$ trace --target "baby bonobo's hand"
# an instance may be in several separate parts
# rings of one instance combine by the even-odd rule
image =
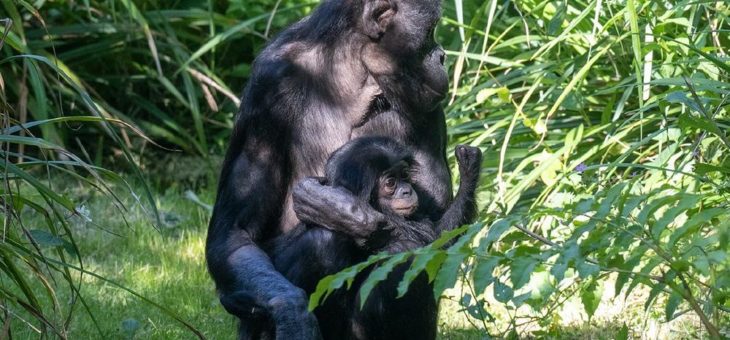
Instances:
[[[456,148],[455,153],[459,167],[460,174],[462,178],[471,178],[478,177],[481,167],[482,153],[479,148],[465,145],[458,145]]]

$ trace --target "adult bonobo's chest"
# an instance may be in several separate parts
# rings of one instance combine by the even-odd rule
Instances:
[[[383,136],[395,139],[412,148],[417,164],[412,175],[414,186],[420,198],[420,211],[434,219],[438,219],[452,198],[451,179],[445,156],[445,124],[442,111],[437,109],[430,115],[434,116],[420,124],[410,120],[404,113],[393,110],[387,110],[369,118],[365,123],[349,126],[334,119],[326,119],[301,122],[293,141],[290,153],[291,165],[291,184],[294,185],[304,177],[323,176],[326,162],[331,154],[352,139],[368,136]],[[285,206],[280,223],[280,228],[285,232],[295,227],[299,222],[295,214],[290,190],[286,199]]]

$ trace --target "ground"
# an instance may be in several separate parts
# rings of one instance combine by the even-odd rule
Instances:
[[[126,211],[117,210],[111,207],[109,197],[81,192],[78,196],[86,198],[80,209],[86,212],[91,221],[78,217],[70,217],[87,269],[147,297],[172,311],[201,331],[208,339],[235,339],[236,321],[221,308],[205,266],[203,246],[210,212],[203,202],[213,202],[213,190],[203,190],[198,195],[171,188],[167,193],[157,195],[162,223],[155,228],[150,214],[134,199],[134,195],[121,195]],[[168,315],[113,284],[85,275],[82,293],[101,330],[97,330],[87,312],[80,306],[75,310],[70,329],[69,339],[192,339],[195,335]],[[442,301],[440,324],[440,339],[486,339],[486,334],[479,327],[471,324],[457,303],[446,299]],[[584,320],[550,331],[549,337],[583,339],[612,339],[621,328],[622,321],[607,319],[599,322]],[[13,335],[20,339],[38,337],[36,333],[19,321],[12,324]],[[57,289],[58,301],[69,301],[63,289]],[[580,308],[580,302],[567,305],[567,310]],[[510,313],[494,306],[495,313]],[[458,294],[452,289],[449,294]]]

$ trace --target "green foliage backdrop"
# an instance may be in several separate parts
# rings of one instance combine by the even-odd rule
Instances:
[[[457,286],[459,302],[475,328],[496,336],[561,336],[554,327],[567,300],[576,295],[589,318],[605,303],[604,295],[628,296],[643,289],[646,310],[660,310],[664,321],[691,314],[701,325],[692,336],[727,337],[730,308],[730,135],[730,22],[730,6],[724,1],[593,0],[547,1],[447,0],[437,38],[448,51],[452,90],[446,107],[451,145],[465,143],[481,147],[485,154],[479,200],[482,208],[478,224],[466,226],[429,247],[393,257],[377,256],[369,262],[378,264],[366,288],[382,279],[394,265],[413,259],[413,264],[399,290],[403,293],[414,276],[423,270],[434,280],[436,297]],[[3,310],[25,309],[29,325],[65,337],[74,307],[62,307],[55,297],[57,289],[78,291],[84,256],[76,251],[74,233],[67,225],[68,216],[84,217],[78,198],[63,190],[49,174],[61,174],[115,198],[110,182],[132,191],[123,180],[156,182],[152,161],[171,154],[202,157],[201,167],[216,169],[216,158],[225,148],[241,90],[255,55],[275,32],[306,14],[317,2],[288,0],[173,2],[119,0],[53,1],[0,0],[0,17],[5,24],[0,52],[0,99],[4,129],[0,139],[4,185],[0,188],[4,217],[3,240],[0,244],[1,295]],[[324,280],[312,303],[351,280],[362,265]],[[139,199],[155,222],[153,190],[142,187]],[[22,221],[31,209],[45,222],[29,228]],[[84,305],[83,294],[73,294],[73,303]],[[624,325],[616,337],[629,336],[629,327]],[[33,282],[45,282],[37,290]],[[458,240],[445,248],[448,239]]]

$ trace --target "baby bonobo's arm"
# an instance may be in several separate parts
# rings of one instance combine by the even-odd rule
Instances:
[[[416,249],[427,245],[433,242],[439,236],[436,231],[432,222],[428,220],[421,221],[407,220],[401,217],[390,219],[390,223],[396,223],[392,227],[391,235],[388,241],[385,245],[382,250],[391,253],[397,253]]]
[[[482,154],[480,148],[462,145],[456,147],[455,153],[459,167],[460,177],[460,185],[454,200],[437,224],[437,235],[439,235],[444,231],[449,231],[468,223],[472,223],[476,216],[477,210],[476,200],[475,196],[481,170],[481,166]]]

